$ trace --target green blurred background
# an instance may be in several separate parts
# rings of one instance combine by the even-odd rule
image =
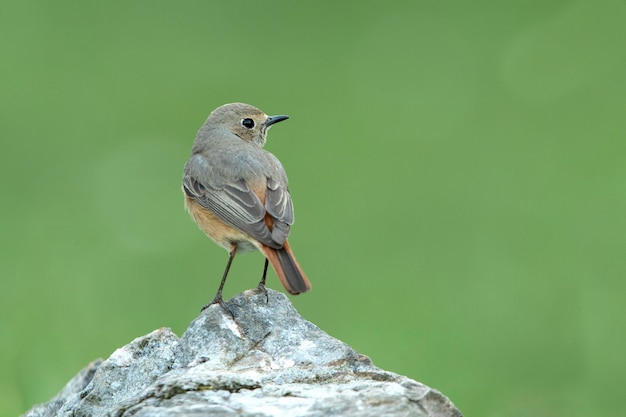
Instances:
[[[212,109],[226,102],[246,101],[271,114],[289,114],[292,119],[272,130],[266,148],[280,157],[289,175],[297,215],[290,241],[315,290],[291,299],[303,317],[372,358],[379,367],[408,376],[443,391],[467,416],[579,416],[619,414],[623,409],[623,379],[625,375],[626,206],[626,4],[622,1],[389,2],[31,1],[0,1],[1,268],[0,317],[0,415],[12,416],[50,398],[87,363],[159,327],[171,327],[179,336],[215,291],[228,255],[199,231],[182,208],[181,173],[196,132]],[[227,297],[257,285],[263,257],[253,254],[236,258],[226,290]],[[269,287],[281,288],[272,271]]]

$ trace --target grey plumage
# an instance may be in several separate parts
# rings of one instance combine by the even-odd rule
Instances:
[[[268,116],[255,107],[240,102],[222,106],[213,111],[198,132],[192,148],[192,154],[184,167],[183,188],[185,195],[185,206],[196,223],[210,238],[229,252],[229,258],[216,296],[205,308],[217,303],[224,307],[222,292],[229,270],[236,253],[259,249],[266,258],[259,288],[264,289],[268,264],[272,265],[285,289],[292,294],[298,294],[309,290],[311,285],[294,256],[287,239],[294,220],[294,212],[285,171],[278,159],[263,149],[268,129],[275,123],[285,120],[288,116]]]
[[[265,143],[265,131],[262,132],[262,140],[245,141],[231,131],[215,125],[211,115],[198,133],[192,149],[192,155],[185,166],[183,180],[185,192],[199,204],[216,214],[224,222],[248,234],[268,246],[277,249],[281,248],[289,233],[294,220],[293,204],[288,189],[288,180],[283,166],[275,156],[261,148],[261,143]],[[263,186],[267,187],[265,205],[250,188]],[[275,223],[271,232],[265,224],[264,218],[267,212]]]

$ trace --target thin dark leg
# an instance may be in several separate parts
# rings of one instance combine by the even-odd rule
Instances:
[[[219,287],[217,292],[213,300],[208,304],[202,307],[201,311],[203,311],[210,306],[214,304],[219,304],[223,309],[227,311],[234,317],[232,313],[226,306],[223,300],[222,295],[223,288],[231,265],[233,260],[235,256],[237,247],[235,245],[230,252],[228,261]]]
[[[258,288],[264,292],[266,297],[266,303],[269,302],[269,296],[267,290],[265,286],[266,280],[266,276],[268,268],[269,262],[267,258],[265,260],[262,278],[258,285]]]
[[[259,286],[265,286],[266,282],[266,276],[268,268],[269,262],[267,258],[265,260],[262,278],[259,284]]]

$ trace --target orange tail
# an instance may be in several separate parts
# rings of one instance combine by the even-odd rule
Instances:
[[[283,248],[278,250],[262,245],[263,253],[272,265],[285,289],[290,293],[296,295],[307,291],[311,289],[311,285],[309,281],[299,265],[287,241],[285,241]]]

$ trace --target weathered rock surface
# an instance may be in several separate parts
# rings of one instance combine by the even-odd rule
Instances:
[[[250,290],[236,296],[226,303],[234,315],[235,320],[219,306],[212,306],[195,319],[180,339],[169,329],[163,328],[138,338],[116,351],[106,360],[91,363],[71,380],[55,398],[28,411],[26,416],[255,416],[461,416],[460,412],[439,392],[413,380],[375,367],[369,359],[302,318],[283,294],[268,289],[269,302],[260,291]]]

